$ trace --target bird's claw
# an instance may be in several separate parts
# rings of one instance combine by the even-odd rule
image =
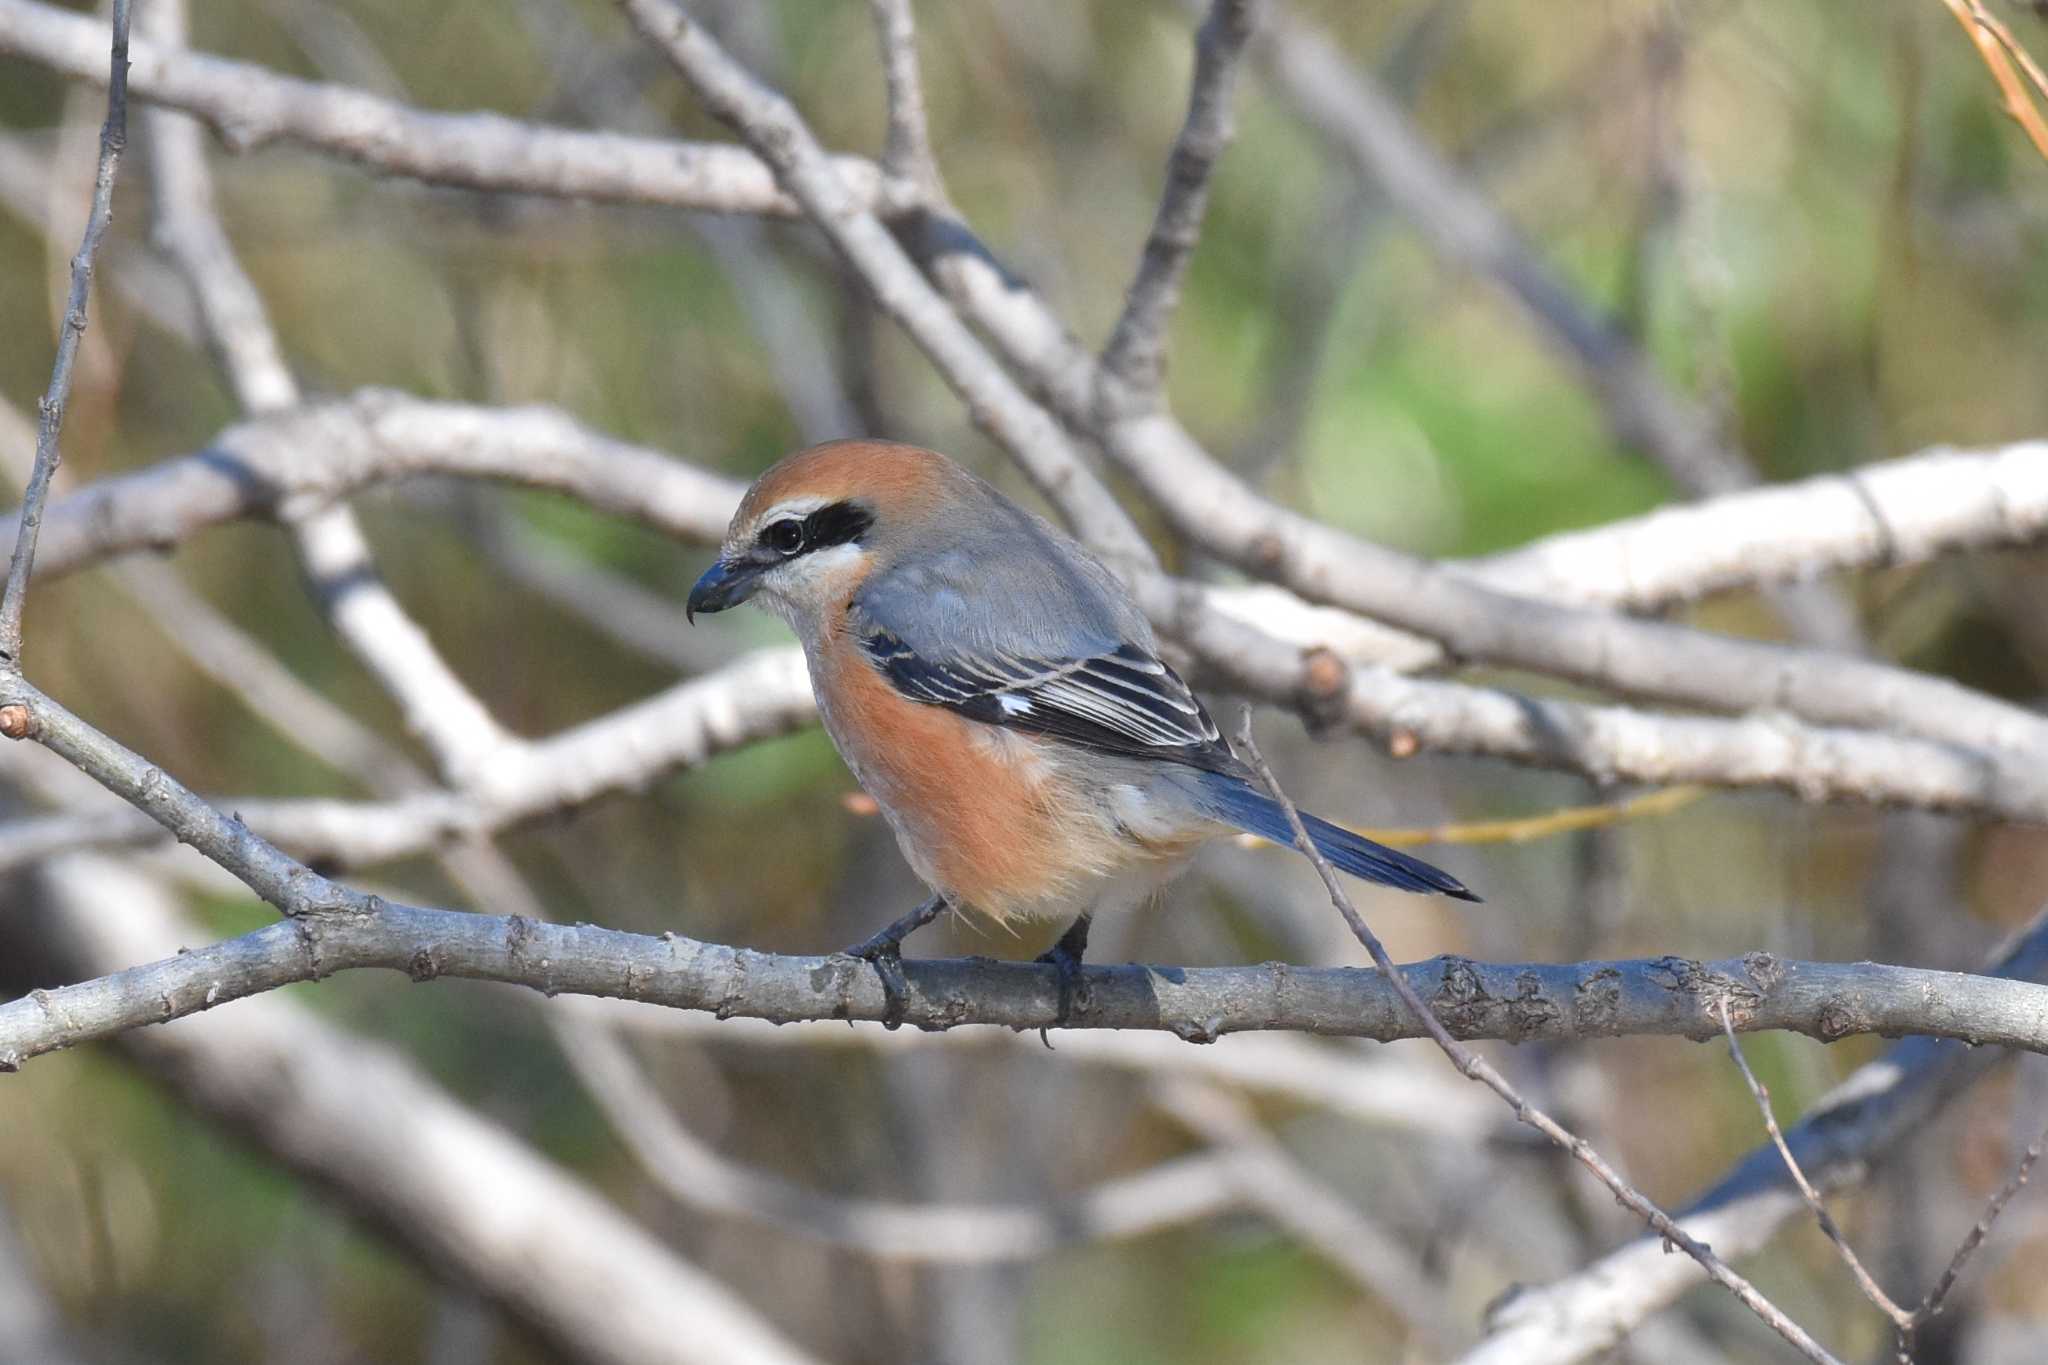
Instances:
[[[1082,970],[1090,919],[1085,915],[1078,918],[1052,947],[1033,960],[1037,963],[1055,968],[1058,994],[1054,1025],[1066,1028],[1077,1006],[1084,1013],[1092,1008],[1092,993]],[[1048,1027],[1040,1027],[1041,1042],[1051,1049]]]
[[[845,950],[846,956],[868,963],[874,970],[884,993],[885,1002],[882,1022],[885,1028],[892,1031],[899,1029],[905,1021],[908,1003],[908,981],[903,969],[900,942],[895,940],[879,941],[870,939]]]
[[[913,910],[866,939],[846,949],[846,956],[869,963],[874,969],[884,992],[885,1004],[882,1022],[889,1031],[899,1029],[905,1021],[908,1002],[908,982],[902,966],[901,943],[906,936],[944,912],[948,902],[936,893]]]

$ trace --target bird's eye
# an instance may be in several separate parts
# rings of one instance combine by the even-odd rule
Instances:
[[[802,522],[792,519],[784,519],[772,523],[762,533],[762,539],[770,548],[785,556],[793,555],[803,548],[805,537]]]

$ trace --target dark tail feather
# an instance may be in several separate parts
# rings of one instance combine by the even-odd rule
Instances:
[[[1372,841],[1303,811],[1300,816],[1315,845],[1334,867],[1362,879],[1419,894],[1441,894],[1473,903],[1481,899],[1455,878],[1428,863]],[[1213,814],[1225,822],[1286,847],[1294,846],[1294,833],[1280,804],[1238,779],[1220,774],[1208,774],[1203,788],[1213,804]]]

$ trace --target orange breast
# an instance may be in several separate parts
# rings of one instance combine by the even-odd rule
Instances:
[[[827,729],[858,779],[888,814],[916,871],[952,899],[999,918],[1060,895],[1077,872],[1071,813],[1060,809],[1054,775],[1022,737],[960,717],[943,707],[906,700],[869,662],[857,643],[843,636],[813,661],[814,679]]]

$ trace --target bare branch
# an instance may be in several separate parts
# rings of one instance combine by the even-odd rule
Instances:
[[[377,171],[468,189],[552,194],[603,201],[664,204],[704,211],[797,215],[797,204],[777,188],[773,175],[759,159],[742,148],[567,130],[489,114],[433,114],[350,87],[285,77],[248,63],[139,43],[132,51],[131,82],[136,98],[184,110],[208,123],[232,151],[245,151],[278,140],[301,143]],[[106,28],[92,20],[33,0],[0,0],[0,52],[29,58],[71,78],[98,84],[105,81]],[[921,201],[914,188],[885,183],[872,160],[840,156],[831,160],[855,202],[896,213]]]
[[[1741,1048],[1726,1000],[1720,1003],[1719,1010],[1730,1053],[1757,1104],[1771,1141],[1784,1161],[1787,1174],[1811,1210],[1823,1232],[1836,1249],[1867,1300],[1885,1314],[1899,1331],[1910,1331],[1913,1315],[1893,1301],[1862,1263],[1798,1163],[1775,1117],[1768,1091],[1755,1076]]]
[[[1988,1236],[2007,1203],[2026,1185],[2048,1139],[2046,1131],[2026,1148],[2013,1174],[1990,1199],[1983,1215],[1974,1223],[1934,1286],[1915,1309],[1908,1310],[1892,1299],[1863,1265],[1798,1162],[1779,1127],[1770,1104],[1768,1091],[1756,1078],[1743,1053],[1724,1000],[1720,1010],[1730,1052],[1759,1107],[1770,1138],[1785,1163],[1786,1172],[1813,1213],[1824,1234],[1836,1248],[1865,1298],[1890,1320],[1897,1335],[1900,1361],[1911,1362],[1916,1332],[1938,1313],[1966,1264]]]
[[[2021,547],[2048,539],[2048,441],[1982,450],[1938,448],[1856,469],[1665,508],[1587,531],[1565,533],[1459,566],[1493,586],[1565,602],[1649,612],[1724,591],[1798,582],[1832,571],[1922,563],[1957,550]]]
[[[236,258],[220,222],[200,124],[185,115],[154,107],[143,114],[149,144],[153,218],[151,235],[185,277],[198,310],[203,336],[243,410],[259,415],[297,405],[301,394],[284,359],[260,297]],[[167,49],[182,48],[187,38],[184,0],[152,0],[144,13],[140,36]]]
[[[1632,1240],[1558,1281],[1524,1289],[1501,1302],[1490,1315],[1491,1336],[1462,1359],[1463,1365],[1561,1365],[1598,1356],[1702,1279],[1696,1265],[1668,1255],[1661,1238],[1649,1236]],[[1912,1037],[1850,1075],[1785,1135],[1787,1143],[1816,1189],[1824,1191],[1863,1179],[1877,1161],[2003,1060],[2004,1054],[1956,1042]],[[1679,1216],[1683,1225],[1731,1259],[1765,1246],[1787,1222],[1808,1212],[1776,1147],[1768,1143],[1750,1153]],[[2048,914],[2042,915],[1986,968],[1999,979],[2048,980]],[[1744,1025],[1738,1000],[1737,1028]]]
[[[448,666],[377,573],[365,536],[351,510],[339,503],[322,507],[293,502],[282,509],[302,566],[330,625],[398,704],[407,728],[427,745],[443,775],[467,774],[513,740]],[[152,163],[157,236],[193,289],[204,334],[245,409],[255,416],[295,407],[301,398],[260,298],[221,227],[199,127],[184,115],[158,109],[147,116],[162,149]],[[150,37],[172,49],[186,40],[183,0],[158,0],[149,13]]]
[[[173,546],[203,528],[250,516],[283,516],[288,508],[316,508],[376,484],[429,473],[488,478],[574,494],[599,510],[625,515],[682,538],[716,544],[742,491],[739,485],[651,451],[599,435],[550,407],[496,409],[423,401],[389,391],[366,389],[347,399],[244,422],[226,430],[202,452],[97,483],[52,505],[38,567],[42,573],[64,573],[116,553]]]
[[[674,1201],[688,1208],[742,1218],[889,1262],[962,1265],[1029,1260],[1076,1243],[1129,1239],[1215,1215],[1237,1203],[1226,1160],[1212,1154],[1167,1161],[1139,1173],[1112,1179],[1044,1206],[908,1204],[830,1196],[718,1154],[688,1131],[651,1087],[610,1029],[571,1017],[557,1020],[563,1055],[646,1172]]]
[[[914,16],[910,0],[869,0],[875,19],[887,92],[888,125],[881,165],[884,177],[916,185],[926,198],[935,203],[943,199],[942,181],[933,149],[918,58]]]
[[[1255,0],[1215,0],[1196,36],[1196,61],[1185,119],[1168,160],[1166,185],[1122,312],[1102,353],[1101,373],[1109,383],[1103,401],[1120,412],[1160,407],[1165,366],[1166,334],[1189,262],[1198,244],[1213,172],[1234,135],[1233,101],[1240,61],[1255,23]]]
[[[71,263],[69,292],[49,384],[40,402],[35,464],[21,506],[4,592],[0,592],[0,658],[8,668],[20,669],[22,614],[50,483],[61,457],[59,438],[71,384],[73,361],[84,330],[95,256],[111,217],[113,187],[126,140],[130,0],[114,0],[106,119],[101,132],[93,195],[83,239]]]
[[[1254,743],[1247,709],[1239,740],[1267,789],[1284,810],[1295,837],[1296,848],[1313,864],[1332,902],[1404,1007],[1462,1074],[1485,1085],[1511,1107],[1517,1119],[1531,1126],[1587,1168],[1621,1203],[1646,1221],[1665,1242],[1686,1252],[1713,1282],[1730,1292],[1806,1358],[1827,1365],[1839,1365],[1834,1357],[1707,1246],[1680,1227],[1669,1215],[1630,1184],[1588,1144],[1527,1102],[1491,1063],[1456,1040],[1433,1002],[1429,1002],[1408,982],[1346,894],[1333,868],[1312,840],[1294,804],[1283,791]],[[1725,998],[1716,1003],[1725,1011]]]
[[[672,63],[711,113],[741,136],[774,171],[777,179],[867,284],[878,305],[902,326],[964,402],[973,421],[1009,452],[1048,500],[1060,509],[1081,539],[1106,556],[1128,564],[1151,565],[1155,556],[1134,525],[1077,453],[1053,417],[1029,398],[993,359],[945,299],[936,292],[875,215],[857,200],[792,104],[739,65],[672,0],[620,0],[631,21]]]
[[[799,650],[756,651],[719,670],[550,737],[501,750],[467,787],[419,792],[367,803],[323,798],[289,800],[255,797],[223,801],[249,828],[309,859],[337,867],[359,866],[437,850],[589,803],[605,795],[640,790],[665,773],[696,765],[749,743],[787,733],[815,719],[814,703]],[[137,810],[117,810],[99,817],[61,815],[14,825],[0,854],[0,868],[17,866],[56,847],[153,841],[163,836],[158,822]]]
[[[1188,539],[1314,600],[1333,603],[1439,641],[1459,659],[1517,666],[1642,697],[1719,711],[1784,710],[1814,723],[1890,730],[1977,750],[2048,755],[2048,720],[1943,679],[1869,661],[1545,603],[1495,590],[1338,531],[1264,500],[1219,466],[1170,420],[1154,416],[1121,423],[1109,433],[1110,450]]]
[[[1941,0],[1969,36],[2000,91],[2004,111],[2021,128],[2040,155],[2048,159],[2048,124],[2035,104],[2035,92],[2048,99],[2048,78],[2006,27],[1978,0]]]
[[[1735,721],[1659,716],[1403,677],[1380,669],[1348,670],[1324,656],[1299,654],[1252,630],[1247,639],[1212,616],[1191,637],[1207,658],[1232,660],[1224,675],[1232,687],[1338,718],[1385,738],[1398,755],[1431,749],[1483,753],[1523,762],[1658,784],[1695,781],[1781,786],[1806,800],[1884,801],[1930,808],[1993,812],[2017,819],[2048,819],[2048,774],[2017,760],[1991,765],[1937,745],[1857,732],[1814,730],[1772,717]],[[663,774],[808,723],[816,714],[801,654],[785,648],[759,652],[591,722],[501,752],[464,787],[368,802],[247,796],[223,801],[266,838],[331,867],[353,867],[421,853],[582,805],[610,793],[637,790]],[[0,867],[16,866],[53,848],[160,838],[153,821],[137,811],[82,817],[67,815],[16,821],[0,846]]]
[[[1988,1202],[1983,1213],[1966,1235],[1935,1284],[1910,1316],[1910,1323],[1901,1329],[1901,1347],[1910,1352],[1913,1333],[1941,1312],[1964,1267],[1986,1239],[2006,1206],[2029,1181],[2032,1170],[2048,1147],[2048,1131],[2044,1131],[2027,1146],[2012,1174]]]
[[[1423,1272],[1418,1256],[1352,1206],[1344,1196],[1303,1168],[1251,1115],[1241,1101],[1214,1086],[1183,1080],[1154,1085],[1152,1097],[1167,1113],[1228,1157],[1228,1168],[1245,1200],[1265,1217],[1367,1290],[1439,1356],[1447,1350],[1447,1326],[1459,1318],[1438,1286]]]
[[[321,907],[245,935],[116,974],[0,1005],[0,1061],[17,1065],[47,1052],[200,1011],[280,986],[366,967],[524,985],[548,994],[597,995],[778,1022],[883,1019],[887,1003],[874,976],[846,957],[766,954],[693,940],[419,907],[343,891],[304,871],[293,903],[321,895]],[[1570,964],[1486,963],[1446,957],[1400,969],[1404,985],[1430,1000],[1452,1035],[1520,1041],[1649,1035],[1716,1037],[1715,1002],[1732,990],[1744,1001],[1741,1029],[1786,1029],[1829,1041],[1864,1033],[1915,1033],[2048,1053],[2048,986],[1900,967],[1785,961],[1754,953],[1751,958],[1707,963],[1678,958]],[[1270,964],[1248,967],[1103,966],[1086,969],[1093,1005],[1065,1021],[1071,1028],[1155,1030],[1199,1042],[1242,1030],[1279,1030],[1390,1041],[1424,1036],[1394,988],[1369,972]],[[931,1031],[981,1023],[1022,1030],[1060,1026],[1056,981],[1042,965],[963,959],[907,962],[909,1024]]]
[[[1445,681],[1409,679],[1366,662],[1367,653],[1400,647],[1333,612],[1308,612],[1271,589],[1213,589],[1143,575],[1133,580],[1155,622],[1194,649],[1217,680],[1246,693],[1336,719],[1383,738],[1398,752],[1474,753],[1632,782],[1778,786],[1805,799],[1878,802],[2048,819],[2048,771],[2024,758],[1899,737],[1808,727],[1776,714],[1726,721],[1527,697]],[[121,551],[175,544],[211,524],[347,496],[375,483],[428,473],[501,479],[565,492],[673,535],[715,542],[738,499],[739,486],[657,453],[598,436],[549,408],[490,410],[367,391],[343,401],[232,427],[205,451],[94,485],[51,504],[38,563],[44,572],[65,572]],[[1814,526],[1813,554],[1861,561],[1887,540],[1902,558],[1933,554],[1948,546],[2027,543],[2048,526],[2048,465],[2030,445],[1976,455],[1935,452],[1860,475],[1889,531],[1880,536],[1862,502],[1839,481],[1821,480],[1652,515],[1473,566],[1489,577],[1516,571],[1578,596],[1599,597],[1592,584],[1636,585],[1628,565],[1648,565],[1643,593],[1668,591],[1694,563],[1712,578],[1726,563],[1714,547],[1754,500],[1772,505],[1775,526]],[[417,851],[456,825],[491,826],[494,816],[441,801],[423,823],[325,804],[317,824],[335,833],[301,844],[303,818],[262,802],[264,828],[310,853],[361,863],[363,845]],[[498,809],[559,808],[564,802],[536,794]],[[1685,545],[1668,573],[1658,569],[1657,544]],[[632,787],[650,774],[636,765],[617,784]],[[384,833],[345,834],[351,823],[383,827]],[[1409,651],[1404,667],[1429,662],[1428,651]],[[780,698],[791,709],[808,705],[802,692]]]
[[[433,1267],[502,1307],[563,1358],[619,1365],[799,1364],[811,1360],[729,1289],[681,1257],[599,1195],[502,1129],[457,1104],[395,1050],[349,1037],[287,998],[274,996],[193,1026],[147,1031],[125,1040],[144,1066],[164,1077],[188,1103],[252,1136],[286,1168],[309,1178]],[[88,971],[172,950],[191,929],[153,882],[104,860],[68,859],[51,864],[39,877],[68,966]],[[122,913],[106,915],[106,900],[119,901]]]
[[[312,594],[336,633],[398,705],[407,730],[421,740],[432,755],[436,771],[448,781],[463,782],[479,772],[501,752],[517,744],[439,654],[422,628],[406,613],[377,572],[359,522],[345,505],[336,504],[295,516],[288,508],[285,515]]]
[[[1273,75],[1276,89],[1413,222],[1436,250],[1465,267],[1490,277],[1580,364],[1620,440],[1648,451],[1692,495],[1723,493],[1746,486],[1755,479],[1745,458],[1720,443],[1709,415],[1664,384],[1646,357],[1606,320],[1588,311],[1496,208],[1420,137],[1401,108],[1364,73],[1354,69],[1325,37],[1277,7],[1254,50]]]
[[[1330,601],[1445,644],[1454,654],[1576,676],[1627,692],[1708,706],[1788,710],[1796,692],[1786,670],[1803,677],[1822,703],[1890,699],[1892,678],[1911,679],[1926,706],[1914,708],[1931,729],[1975,729],[1946,704],[1953,685],[1874,665],[1811,653],[1552,607],[1524,611],[1521,602],[1275,508],[1222,470],[1168,413],[1113,425],[1102,434],[1106,447],[1189,538],[1316,601]],[[1801,782],[1764,731],[1697,730],[1678,746],[1592,741],[1592,733],[1651,740],[1650,732],[1634,729],[1639,713],[1545,702],[1531,715],[1523,699],[1467,692],[1457,720],[1446,719],[1437,740],[1455,750],[1559,764],[1628,780],[1718,781],[1710,772],[1747,771],[1762,781],[1796,790]],[[1072,423],[1088,428],[1094,421],[1094,361],[1034,294],[948,230],[921,245],[935,276]],[[1972,742],[1967,753],[1940,741],[1920,750],[1947,773],[1934,784],[1951,794],[1992,784],[2036,787],[2040,765],[2030,758],[2011,761]],[[1854,735],[1820,731],[1827,754],[1819,787],[1845,795],[1857,790],[1892,801],[1904,772],[1873,752],[1837,743]],[[1379,697],[1351,699],[1352,722],[1396,737],[1397,751],[1414,752],[1420,731],[1393,718],[1396,700],[1426,717],[1432,699],[1417,683],[1358,675]],[[1212,650],[1205,637],[1230,633],[1154,600],[1147,600],[1155,620],[1172,619],[1209,662],[1241,675],[1250,665],[1241,652]],[[2001,733],[2011,721],[2038,746],[2038,720],[1980,697],[1969,707]],[[1693,685],[1708,676],[1730,683],[1727,691]],[[1682,679],[1680,661],[1712,664]],[[1310,686],[1309,696],[1330,697],[1332,686]],[[1902,798],[1921,805],[1933,791]]]
[[[1529,620],[1510,605],[1444,589],[1443,578],[1401,558],[1334,533],[1306,546],[1292,546],[1294,525],[1259,517],[1259,503],[1232,481],[1207,479],[1201,465],[1207,458],[1170,417],[1118,426],[1110,446],[1184,528],[1198,530],[1211,507],[1224,506],[1255,524],[1235,524],[1210,547],[1257,569],[1277,552],[1285,559],[1280,577],[1315,595],[1427,633],[1429,621],[1455,620],[1458,630],[1439,633],[1458,655],[1555,671],[1630,692],[1691,704],[1775,708],[1788,701],[1811,719],[1848,724],[1868,723],[1895,680],[1912,676],[1866,664],[1838,671],[1833,664],[1792,667],[1810,656],[1639,623],[1570,616]],[[922,241],[936,275],[1073,421],[1091,422],[1096,371],[1093,363],[1035,297],[1001,273],[956,222]],[[1915,701],[1894,700],[1933,720],[1934,737],[1981,747],[1985,729],[2001,730],[2014,714],[1953,687],[1911,688]],[[1660,647],[1685,642],[1689,652],[1667,669],[1656,666]],[[521,187],[567,194],[574,186],[533,176]],[[1708,657],[1716,666],[1702,671],[1694,654]],[[1421,599],[1407,589],[1420,584],[1432,590]],[[0,5],[26,6],[29,0],[0,0]]]
[[[1443,681],[1405,677],[1383,666],[1350,667],[1332,652],[1312,647],[1296,655],[1275,647],[1273,636],[1216,612],[1189,612],[1181,604],[1199,591],[1161,579],[1138,581],[1139,596],[1162,630],[1191,647],[1216,678],[1247,695],[1274,700],[1383,738],[1391,753],[1403,758],[1426,751],[1477,754],[1581,773],[1602,781],[1776,787],[1808,801],[1876,802],[1944,810],[1999,810],[2037,821],[2048,811],[2048,768],[2028,756],[1858,730],[1810,726],[1775,711],[1734,719],[1661,715],[1621,706],[1600,706]]]
[[[203,451],[98,483],[50,503],[38,552],[38,573],[63,574],[123,551],[171,547],[207,527],[246,516],[274,516],[296,496],[315,505],[408,477],[435,475],[492,479],[565,493],[682,539],[715,545],[743,490],[739,484],[657,451],[609,438],[548,407],[484,408],[368,388],[352,396],[228,428]],[[2023,442],[1979,451],[1939,447],[1854,471],[1733,494],[1559,535],[1481,559],[1443,562],[1442,567],[1499,589],[1576,605],[1652,610],[1723,592],[1796,581],[1831,571],[1924,563],[1947,554],[2036,545],[2048,538],[2048,443]],[[1209,605],[1265,620],[1290,600],[1275,589],[1205,589]],[[1404,655],[1391,632],[1371,648],[1410,669],[1440,658],[1417,640]],[[1331,637],[1341,618],[1329,613],[1311,631]]]
[[[605,197],[733,212],[794,213],[797,206],[775,190],[767,167],[741,148],[590,135],[523,122],[428,114],[340,87],[310,86],[240,62],[142,46],[134,62],[134,89],[139,98],[166,102],[216,124],[256,130],[259,138],[288,137],[331,154],[365,160],[380,172],[439,183],[567,197]],[[1025,287],[1001,275],[982,244],[961,237],[957,222],[926,245],[935,274],[1066,412],[1085,412],[1096,380],[1093,362]],[[1731,546],[1696,571],[1681,557],[1619,599],[1593,595],[1612,575],[1594,575],[1568,595],[1585,603],[1613,600],[1646,607],[1737,587],[1797,579],[1819,569],[1915,561],[1913,524],[1900,516],[1914,504],[1880,499],[1886,524],[1898,535],[1895,549],[1884,548],[1884,535],[1847,508],[1826,514],[1820,525],[1841,525],[1858,552],[1833,537],[1818,558],[1750,554],[1758,546]],[[103,39],[92,21],[28,0],[0,0],[10,23],[0,27],[0,45],[79,80],[101,80]],[[599,148],[557,146],[555,139],[628,144],[646,164],[608,189],[585,178],[608,172]],[[1653,513],[1659,531],[1697,524],[1701,538],[1680,540],[1699,556],[1714,554],[1707,521],[1688,523],[1688,508]],[[855,195],[878,178],[872,163],[842,156],[832,161]],[[1749,495],[1756,503],[1729,501],[1720,530],[1734,529],[1751,508],[1765,509],[1776,489]],[[707,181],[751,183],[753,190],[700,196],[690,171],[708,165]],[[1557,551],[1601,548],[1604,529],[1557,538]],[[363,140],[359,130],[402,123],[407,135]],[[1855,475],[1877,495],[1877,472],[1906,464],[1900,460]],[[474,163],[465,177],[442,174],[439,159]],[[1817,479],[1785,488],[1814,489],[1830,480]],[[1630,556],[1633,566],[1664,559]],[[1648,528],[1635,545],[1653,544]],[[352,99],[332,103],[326,92]]]
[[[887,1006],[878,980],[849,958],[774,957],[691,942],[422,909],[367,896],[320,877],[14,677],[0,691],[0,719],[11,733],[35,738],[222,865],[282,912],[289,922],[108,978],[0,1006],[0,1061],[18,1063],[38,1053],[195,1011],[278,985],[363,966],[511,981],[544,990],[609,995],[774,1019],[882,1018]],[[1712,1037],[1715,1003],[1726,995],[1743,1001],[1746,1027],[1792,1027],[1829,1039],[1860,1031],[1918,1031],[2045,1049],[2043,991],[1978,978],[1897,968],[1789,964],[1755,954],[1742,962],[1704,965],[1666,958],[1647,963],[1486,969],[1458,958],[1416,969],[1418,979],[1457,1030],[1517,1039],[1650,1032]],[[1413,1035],[1415,1025],[1392,995],[1357,972],[1271,966],[1231,969],[1090,969],[1094,1004],[1076,1021],[1091,1027],[1165,1028],[1195,1039],[1241,1029],[1276,1028],[1388,1038]],[[1058,1021],[1058,991],[1047,968],[971,962],[913,964],[908,1019],[930,1029],[977,1021],[1031,1029]],[[629,747],[676,735],[674,724],[635,730],[631,718],[600,720]],[[540,767],[566,766],[538,744],[529,756]],[[692,734],[705,741],[721,722],[707,717]]]
[[[1780,787],[1802,799],[1883,803],[2003,815],[2018,820],[2048,820],[2048,776],[2019,762],[1987,766],[1937,745],[1858,732],[1814,730],[1769,717],[1732,721],[1655,716],[1361,670],[1336,699],[1336,717],[1386,739],[1396,752],[1471,752],[1622,781]],[[222,800],[264,836],[306,858],[342,869],[383,862],[579,807],[605,794],[638,790],[663,774],[811,722],[815,710],[800,654],[792,649],[759,652],[610,715],[501,753],[468,786],[386,800],[288,799],[251,795]],[[0,867],[20,865],[34,850],[160,838],[146,816],[118,812],[86,821],[67,815],[19,820],[7,826]],[[1275,661],[1252,666],[1252,681],[1232,685],[1281,702],[1300,702],[1322,670],[1266,642],[1257,647]]]

